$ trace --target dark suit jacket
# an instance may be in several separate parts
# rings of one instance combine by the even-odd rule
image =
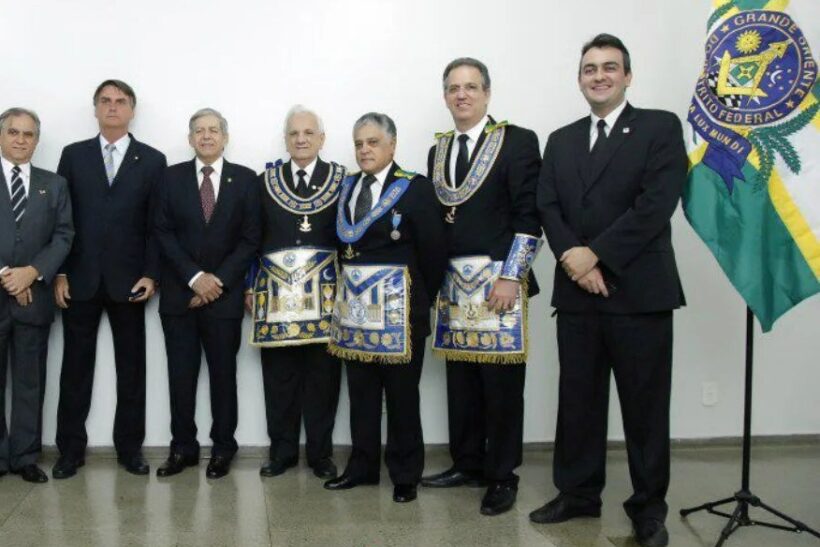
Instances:
[[[481,187],[464,203],[457,207],[456,223],[446,225],[449,257],[489,254],[492,260],[503,261],[507,258],[515,233],[521,233],[541,237],[541,228],[535,205],[535,194],[541,160],[537,136],[533,131],[513,125],[508,124],[503,145],[491,170]],[[436,146],[432,146],[428,155],[428,177],[432,177]],[[457,142],[454,138],[446,159],[445,173],[449,184],[449,163],[453,148],[457,148]],[[471,155],[471,165],[487,135],[483,131]],[[529,295],[533,296],[538,293],[538,286],[531,272],[529,282]],[[450,209],[444,207],[442,216]],[[490,117],[490,123],[496,122]]]
[[[131,142],[112,185],[108,184],[98,135],[90,140],[74,143],[64,148],[58,167],[58,173],[67,179],[72,202],[76,235],[72,249],[60,272],[68,275],[72,300],[79,301],[92,299],[102,281],[109,296],[115,301],[126,302],[132,287],[141,276],[159,280],[159,247],[153,239],[151,230],[153,209],[152,195],[166,165],[166,160],[163,154],[131,137]]]
[[[160,186],[156,222],[156,235],[162,250],[162,287],[160,293],[160,314],[181,315],[188,312],[188,304],[195,294],[187,283],[199,271],[215,274],[224,284],[222,297],[200,309],[208,315],[221,318],[241,318],[243,314],[243,286],[244,276],[258,248],[260,239],[260,205],[256,175],[251,169],[224,161],[216,204],[210,222],[206,224],[202,211],[195,162],[191,160],[167,168]]]
[[[672,247],[670,219],[677,205],[687,173],[688,164],[679,120],[674,114],[664,111],[637,109],[628,104],[614,126],[595,164],[589,166],[590,117],[583,118],[552,133],[546,146],[538,187],[538,208],[548,241],[557,260],[568,249],[575,246],[588,246],[598,255],[605,280],[616,288],[609,298],[589,294],[582,289],[556,264],[552,305],[560,310],[574,312],[597,310],[608,313],[639,313],[670,310],[685,304]]]
[[[348,244],[339,243],[339,258],[341,263],[382,264],[406,264],[411,278],[410,297],[410,319],[414,335],[427,336],[430,332],[430,308],[442,283],[447,263],[447,250],[445,245],[444,224],[440,211],[440,206],[431,182],[422,176],[416,176],[410,183],[409,187],[393,208],[402,215],[399,229],[401,236],[397,242],[389,236],[393,229],[392,214],[388,212],[370,226],[363,236],[352,245],[357,254],[352,260],[346,260],[343,255]],[[396,179],[395,172],[401,168],[394,162],[382,187],[382,194]],[[343,208],[346,218],[350,223],[349,203],[353,193],[352,188],[346,202],[339,201],[338,206]]]
[[[284,209],[269,195],[264,172],[259,178],[258,184],[261,190],[261,200],[263,204],[263,226],[261,250],[262,255],[285,248],[303,246],[328,247],[336,247],[336,206],[332,204],[323,210],[308,217],[313,229],[309,232],[303,232],[298,229],[304,215],[298,215]],[[311,180],[311,185],[321,186],[327,178],[330,168],[329,164],[317,158],[317,162]],[[294,180],[291,166],[292,162],[288,160],[283,167],[283,173],[286,183],[295,191]]]
[[[53,321],[55,304],[52,289],[53,278],[69,252],[74,234],[71,205],[65,179],[53,173],[32,166],[27,205],[18,230],[13,216],[7,182],[0,169],[0,268],[9,267],[34,266],[43,280],[36,280],[32,285],[32,303],[24,307],[18,305],[15,298],[0,288],[0,318],[10,314],[13,319],[26,324],[37,325],[48,325]]]

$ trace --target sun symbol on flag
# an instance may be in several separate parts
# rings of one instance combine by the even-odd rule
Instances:
[[[751,54],[758,50],[762,42],[762,38],[758,32],[753,30],[742,32],[736,41],[736,49],[743,54]]]

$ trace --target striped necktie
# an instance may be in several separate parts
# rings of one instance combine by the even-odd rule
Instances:
[[[104,150],[105,150],[104,157],[104,163],[109,186],[113,183],[116,173],[113,154],[116,149],[116,144],[110,143],[105,145]]]
[[[27,202],[27,197],[21,174],[21,170],[19,166],[14,166],[12,170],[11,191],[11,195],[12,211],[15,219],[16,225],[19,228],[24,214]]]

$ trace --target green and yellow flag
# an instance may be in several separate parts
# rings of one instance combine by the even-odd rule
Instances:
[[[820,290],[820,89],[817,66],[798,18],[789,10],[789,0],[716,0],[708,24],[704,63],[687,116],[693,131],[688,143],[691,166],[683,200],[687,219],[715,256],[727,276],[755,314],[765,333],[782,314]]]

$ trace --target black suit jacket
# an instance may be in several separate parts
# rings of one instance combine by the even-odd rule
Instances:
[[[188,305],[195,294],[187,283],[199,271],[215,274],[224,284],[222,297],[200,309],[213,317],[226,318],[241,318],[243,314],[243,288],[244,276],[259,245],[260,237],[260,203],[255,172],[245,167],[225,161],[220,179],[220,188],[210,222],[206,224],[202,211],[195,160],[167,167],[161,186],[156,219],[156,235],[162,250],[162,288],[160,294],[160,314],[181,315],[188,312]]]
[[[76,301],[88,300],[94,297],[102,281],[110,298],[121,303],[127,301],[133,285],[141,276],[159,280],[159,249],[151,231],[153,210],[152,196],[166,166],[166,160],[163,154],[131,136],[131,142],[112,184],[108,185],[99,136],[66,146],[62,153],[57,172],[67,180],[73,208],[74,223],[76,232],[72,249],[61,270],[68,276],[71,298]]]
[[[53,321],[55,304],[52,289],[53,278],[69,251],[74,233],[72,222],[71,205],[65,180],[56,174],[32,166],[27,204],[19,229],[16,224],[12,210],[8,184],[0,168],[0,269],[8,267],[34,266],[42,278],[31,285],[32,301],[28,306],[20,307],[15,298],[0,288],[0,317],[10,316],[21,323],[35,325],[48,325]]]
[[[304,216],[295,214],[283,208],[269,195],[264,172],[259,177],[259,183],[263,206],[263,226],[261,250],[263,255],[272,252],[291,247],[305,246],[326,247],[335,247],[337,243],[335,222],[336,218],[336,205],[332,204],[323,210],[308,217],[313,229],[309,232],[302,232],[298,227]],[[320,186],[325,182],[330,170],[330,165],[318,158],[311,179],[311,185]],[[295,191],[293,175],[291,166],[293,162],[289,161],[283,165],[283,174],[286,184]]]
[[[370,226],[361,239],[352,244],[357,255],[352,259],[345,259],[343,254],[348,244],[339,243],[339,255],[341,263],[382,264],[406,264],[411,278],[410,297],[410,319],[414,335],[427,336],[430,332],[430,308],[442,283],[447,263],[447,250],[445,244],[444,224],[440,211],[440,206],[431,182],[422,176],[416,176],[393,209],[402,215],[399,229],[401,236],[397,242],[389,236],[393,229],[392,214],[388,212]],[[382,187],[382,194],[396,179],[395,172],[401,168],[394,162]],[[350,223],[349,203],[353,193],[352,189],[346,201],[339,200],[338,206],[343,208],[346,218]]]
[[[540,237],[542,232],[535,204],[535,195],[541,161],[537,136],[533,131],[513,125],[508,125],[502,147],[491,170],[481,187],[465,202],[457,207],[455,224],[446,224],[447,240],[449,256],[489,255],[493,261],[506,261],[515,233],[521,233]],[[432,178],[436,147],[432,146],[428,155],[428,177]],[[538,286],[531,271],[529,281],[529,296],[538,294]],[[445,168],[446,177],[449,183],[449,161],[457,142],[454,138],[447,156]],[[471,164],[487,136],[483,131],[471,155]],[[442,211],[442,219],[449,209],[445,207]],[[495,123],[491,117],[489,123]]]
[[[538,210],[550,246],[557,260],[568,249],[575,246],[589,246],[597,255],[606,280],[615,291],[607,298],[585,292],[556,264],[552,305],[560,310],[574,312],[597,310],[608,313],[640,313],[670,310],[685,304],[671,241],[670,219],[678,203],[686,177],[688,164],[679,119],[673,114],[665,111],[637,109],[627,104],[614,126],[594,165],[589,160],[591,117],[585,117],[552,133],[546,146],[538,187]]]

